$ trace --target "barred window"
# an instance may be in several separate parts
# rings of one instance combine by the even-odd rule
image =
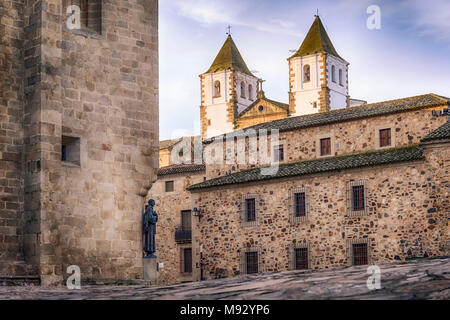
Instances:
[[[367,265],[368,263],[368,248],[367,243],[358,243],[352,245],[352,251],[353,262],[352,260],[353,265]]]
[[[295,208],[295,217],[302,217],[306,216],[306,196],[305,192],[300,192],[302,193],[296,193],[294,194]]]
[[[348,182],[347,190],[347,194],[348,212],[350,216],[354,216],[367,215],[368,213],[368,198],[366,182],[364,179],[359,181],[352,181]]]
[[[325,139],[320,139],[320,155],[322,156],[331,155],[331,138],[323,138]]]
[[[298,270],[303,270],[308,269],[308,248],[304,247],[306,248],[295,248],[295,269]]]
[[[391,129],[389,128],[387,129],[385,129],[379,130],[379,135],[380,147],[387,147],[391,146]]]
[[[258,252],[247,252],[245,253],[246,265],[246,272],[247,274],[251,274],[258,273]]]
[[[255,203],[255,199],[253,198],[249,199],[247,199],[245,200],[246,208],[246,221],[248,222],[252,221],[256,221]]]
[[[357,186],[353,186],[352,189],[352,197],[353,211],[360,211],[365,209],[364,185],[359,185]]]

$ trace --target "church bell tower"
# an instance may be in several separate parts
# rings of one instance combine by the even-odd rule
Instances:
[[[349,103],[348,80],[348,69],[349,63],[338,54],[331,41],[319,17],[317,15],[308,33],[298,51],[288,59],[289,65],[289,110],[292,116],[297,116],[329,111],[333,109],[348,107]]]
[[[254,76],[248,68],[231,36],[229,34],[226,40],[210,68],[205,73],[200,75],[201,87],[201,104],[200,108],[201,128],[202,139],[208,138],[229,132],[232,132],[235,128],[237,115],[254,102],[257,98],[257,94],[258,78]]]

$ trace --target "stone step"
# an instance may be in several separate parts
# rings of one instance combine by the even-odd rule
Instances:
[[[5,276],[1,276],[0,274],[0,286],[25,286],[32,285],[39,286],[40,284],[40,277],[38,276],[10,276],[12,277]]]

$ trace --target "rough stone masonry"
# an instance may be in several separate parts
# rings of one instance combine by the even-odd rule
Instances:
[[[57,284],[62,282],[68,266],[79,265],[84,279],[142,279],[141,215],[145,196],[153,181],[158,163],[158,0],[61,1],[57,0],[3,0],[0,4],[0,267],[0,276],[38,276],[43,284]],[[66,24],[70,4],[80,6],[82,21],[80,29],[69,29]]]

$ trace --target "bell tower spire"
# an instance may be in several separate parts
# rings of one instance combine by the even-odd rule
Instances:
[[[309,31],[297,52],[288,59],[289,64],[290,104],[289,108],[292,115],[301,115],[322,112],[326,112],[334,109],[347,107],[349,102],[348,83],[348,67],[349,63],[340,56],[335,48],[324,27],[317,11],[314,21]]]
[[[237,47],[231,35],[231,26],[228,26],[228,30],[227,37],[222,47],[208,70],[204,73],[200,75],[201,85],[201,101],[200,112],[202,137],[207,138],[233,131],[234,129],[237,116],[257,99],[257,92],[258,80],[249,69]]]

